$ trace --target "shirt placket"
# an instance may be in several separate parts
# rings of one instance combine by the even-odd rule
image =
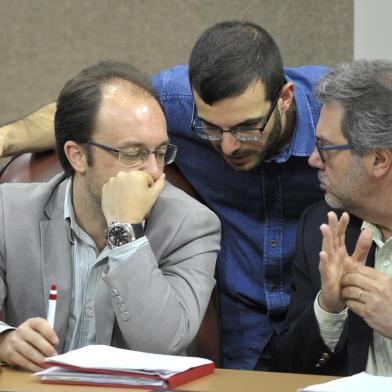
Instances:
[[[265,217],[264,240],[263,248],[264,252],[263,259],[265,295],[268,312],[270,316],[279,315],[286,310],[284,298],[283,265],[282,256],[283,236],[284,226],[282,193],[280,172],[278,164],[272,162],[262,166],[261,173],[263,184],[264,210]]]

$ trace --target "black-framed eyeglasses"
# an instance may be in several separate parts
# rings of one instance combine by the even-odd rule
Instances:
[[[262,121],[261,125],[258,127],[254,127],[254,125],[247,127],[242,126],[237,128],[229,129],[224,129],[214,126],[205,124],[201,126],[196,125],[196,114],[197,110],[195,102],[193,105],[192,117],[191,122],[191,129],[202,138],[207,140],[214,141],[221,141],[223,138],[223,132],[230,132],[232,136],[241,141],[247,142],[250,141],[262,141],[262,133],[267,125],[275,109],[282,92],[283,86],[278,92],[274,99],[274,100],[270,109]]]
[[[131,167],[135,167],[141,165],[147,159],[150,154],[154,154],[157,162],[163,166],[174,162],[177,152],[177,146],[172,144],[168,144],[157,149],[153,150],[149,150],[137,147],[132,147],[124,149],[120,149],[116,148],[90,140],[88,140],[84,143],[90,145],[100,148],[109,152],[116,155],[121,162]]]
[[[353,148],[352,145],[348,144],[332,145],[323,145],[322,141],[318,139],[316,139],[315,145],[319,154],[320,158],[323,163],[326,163],[326,157],[325,152],[330,151],[337,151],[350,150]]]

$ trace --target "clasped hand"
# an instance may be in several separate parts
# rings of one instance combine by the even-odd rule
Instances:
[[[373,237],[371,229],[363,229],[358,239],[353,253],[351,257],[347,252],[345,241],[346,230],[349,222],[349,215],[344,212],[339,220],[334,212],[328,212],[328,224],[323,224],[320,228],[323,237],[319,268],[321,279],[321,292],[319,298],[320,306],[325,310],[332,313],[340,313],[346,306],[365,320],[368,325],[385,336],[392,337],[392,280],[385,274],[365,265],[372,243]]]
[[[60,342],[55,332],[45,319],[41,318],[32,318],[27,320],[14,330],[4,332],[0,337],[0,359],[7,364],[20,367],[34,372],[42,370],[44,358],[50,356],[57,354],[55,346]]]
[[[165,181],[165,175],[163,174],[155,182],[151,175],[143,171],[136,171],[127,172],[120,172],[114,177],[110,178],[108,182],[103,185],[102,192],[102,208],[107,224],[110,224],[114,219],[124,223],[141,223],[145,218],[158,198],[164,187]]]

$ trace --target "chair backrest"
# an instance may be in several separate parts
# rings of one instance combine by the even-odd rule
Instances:
[[[42,182],[47,181],[62,171],[61,166],[54,151],[49,151],[40,153],[26,153],[14,158],[6,164],[0,172],[0,183],[21,182]],[[219,305],[217,290],[215,288],[203,320],[197,335],[187,350],[188,355],[209,358],[215,362],[216,366],[221,366],[221,350],[220,329],[218,313]],[[196,199],[201,200],[196,192],[179,171],[176,166],[172,164],[165,168],[166,178],[168,181]]]

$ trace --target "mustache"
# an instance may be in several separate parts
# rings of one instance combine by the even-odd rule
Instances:
[[[327,185],[326,177],[322,175],[321,176],[319,172],[318,177],[319,183],[323,185]]]
[[[252,149],[240,149],[235,151],[230,155],[226,157],[230,158],[241,158],[246,157],[255,153],[256,151]]]

